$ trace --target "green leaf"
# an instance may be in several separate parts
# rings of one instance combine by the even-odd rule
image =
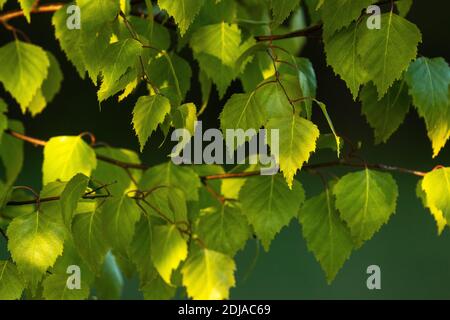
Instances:
[[[47,103],[51,102],[59,91],[61,87],[61,85],[63,78],[63,74],[58,61],[52,53],[48,52],[47,53],[50,63],[49,69],[48,71],[48,75],[42,85],[42,93]]]
[[[169,98],[174,106],[181,104],[190,88],[192,73],[192,71],[189,63],[175,53],[170,54],[164,51],[159,57],[151,61],[147,71],[148,74],[152,83],[158,87],[162,94]]]
[[[371,238],[389,219],[391,215],[395,212],[398,193],[398,188],[396,183],[390,174],[370,170],[366,168],[365,170],[348,174],[341,178],[338,183],[334,186],[333,192],[336,197],[336,206],[340,213],[341,218],[346,222],[350,229],[352,237],[357,247],[361,246],[363,242]]]
[[[137,205],[134,199],[132,199],[126,195],[119,197],[114,197],[105,201],[102,208],[102,218],[104,225],[103,229],[106,237],[113,248],[117,250],[121,253],[126,253],[135,231],[135,225],[140,217],[140,209]]]
[[[168,300],[174,298],[177,288],[169,285],[164,281],[154,267],[151,267],[151,275],[145,284],[141,286],[140,290],[142,291],[145,300]]]
[[[63,220],[67,227],[71,228],[72,220],[73,216],[77,207],[79,201],[85,193],[89,182],[89,178],[82,174],[77,174],[68,182],[63,191],[61,195],[60,201],[61,209]]]
[[[114,21],[116,21],[120,8],[119,1],[113,0],[77,0],[77,5],[79,5],[81,14],[81,30],[79,30],[81,38],[78,44],[79,45],[85,66],[92,81],[97,85],[97,78],[101,70],[104,57],[108,50],[111,38],[113,32],[112,27]],[[73,36],[78,38],[78,34]]]
[[[420,31],[416,25],[411,23],[403,18],[390,12],[381,15],[381,30],[371,30],[367,28],[361,28],[359,34],[358,52],[368,75],[368,79],[372,80],[377,88],[379,99],[383,97],[394,82],[401,77],[411,61],[416,58],[417,52],[417,47],[422,38]]]
[[[102,83],[98,93],[98,97],[100,102],[110,97],[102,92],[108,92],[110,88],[114,86],[126,72],[129,68],[133,68],[137,63],[142,50],[142,44],[133,39],[127,39],[125,40],[116,42],[110,45],[109,46],[103,59],[103,64],[101,69],[102,75]]]
[[[225,198],[232,199],[238,199],[239,197],[240,190],[247,180],[246,178],[235,178],[233,179],[225,179],[221,181],[220,192]],[[238,165],[229,171],[229,173],[234,173],[254,171],[259,169],[257,165],[250,165],[244,164],[242,165]]]
[[[198,79],[200,83],[200,85],[202,96],[202,104],[201,109],[205,109],[208,105],[211,94],[212,88],[212,81],[209,79],[204,71],[200,71],[199,74]]]
[[[192,22],[199,12],[204,3],[204,0],[180,0],[176,1],[168,0],[158,0],[158,4],[160,8],[166,10],[169,14],[169,15],[173,16],[179,27],[181,36],[185,34]]]
[[[138,99],[133,111],[133,126],[139,140],[141,153],[142,152],[146,143],[152,132],[156,130],[157,126],[164,121],[165,116],[170,112],[170,102],[167,98],[160,95],[155,95],[151,96],[143,96]]]
[[[177,129],[185,129],[189,132],[189,137],[193,136],[195,132],[195,125],[197,121],[197,110],[195,104],[191,103],[187,103],[178,107],[172,111],[173,126]],[[188,137],[184,137],[182,143],[181,140],[177,146],[177,150],[170,155],[171,157],[175,156],[179,156],[184,147],[189,144],[190,140]]]
[[[411,102],[407,87],[404,81],[397,81],[388,91],[386,95],[380,100],[378,100],[376,87],[370,83],[363,88],[361,92],[360,97],[362,104],[362,112],[366,117],[368,122],[375,132],[375,143],[378,144],[384,142],[385,144],[390,137],[398,128],[404,120],[410,108]]]
[[[10,224],[7,230],[8,242],[8,248],[12,257],[24,279],[30,284],[33,291],[35,291],[39,282],[49,267],[53,266],[58,256],[62,254],[65,234],[65,229],[59,212],[54,210],[39,208],[41,209],[33,213],[17,217]]]
[[[308,248],[314,255],[324,271],[327,277],[327,282],[330,284],[334,279],[338,272],[349,257],[353,248],[353,242],[348,228],[344,222],[340,219],[339,214],[335,208],[335,201],[333,196],[327,188],[325,192],[306,201],[300,210],[299,219],[302,226],[303,235],[307,243]]]
[[[129,252],[129,256],[131,260],[135,265],[138,272],[141,284],[143,284],[150,280],[153,276],[152,268],[154,270],[153,263],[151,256],[152,234],[152,225],[150,220],[148,216],[142,215],[135,227],[135,232],[132,240],[130,244]]]
[[[64,181],[68,181],[79,172],[89,177],[92,171],[96,167],[97,163],[94,150],[84,142],[82,136],[60,136],[51,138],[46,144],[44,148],[43,177],[43,184],[58,180]]]
[[[316,144],[317,146],[317,150],[322,149],[329,149],[338,152],[338,146],[340,149],[340,151],[342,151],[343,145],[343,139],[339,137],[338,136],[339,142],[337,145],[336,140],[336,136],[333,134],[321,134],[318,139]]]
[[[23,111],[29,105],[36,93],[43,83],[47,76],[50,63],[48,56],[43,49],[35,45],[16,40],[7,44],[0,48],[0,65],[2,65],[0,73],[0,82],[4,84],[5,90],[9,92],[20,105]]]
[[[273,21],[275,25],[279,25],[283,23],[298,6],[299,5],[299,1],[293,0],[273,0],[271,1],[270,1],[273,18]]]
[[[92,211],[75,215],[72,226],[72,233],[75,246],[79,254],[89,267],[95,274],[99,274],[101,270],[106,255],[109,249],[109,246],[105,238],[103,226],[102,209],[100,205],[99,207]]]
[[[120,10],[120,5],[119,1],[113,0],[76,0],[77,5],[80,7],[82,28],[90,29],[88,31],[95,29],[99,30],[105,23],[111,22],[115,20]]]
[[[305,97],[315,98],[317,89],[317,81],[315,72],[311,61],[305,58],[296,58],[296,65],[298,69],[296,77],[297,76],[301,90],[302,96]],[[311,99],[307,99],[301,104],[304,104],[304,108],[309,119],[311,118],[312,110],[312,103]]]
[[[450,168],[440,168],[432,171],[424,176],[421,186],[425,194],[425,204],[432,212],[438,222],[439,230],[442,230],[444,224],[443,219],[447,222],[450,221]]]
[[[161,225],[159,226],[154,226],[152,230],[151,255],[155,267],[166,283],[171,284],[171,279],[172,271],[178,268],[179,264],[184,260],[185,260],[188,254],[188,248],[187,243],[175,225]]]
[[[358,30],[365,27],[356,22],[343,29],[332,36],[324,38],[325,51],[327,60],[327,64],[331,66],[336,74],[338,74],[346,83],[352,94],[355,100],[358,95],[360,86],[365,83],[367,77],[367,73],[363,66],[362,59],[358,54],[358,40],[359,34]]]
[[[0,10],[3,9],[4,4],[9,0],[0,0]]]
[[[253,227],[256,235],[261,241],[266,251],[268,251],[271,243],[277,233],[279,233],[283,227],[287,226],[293,218],[297,216],[298,211],[305,198],[305,194],[302,185],[296,180],[293,181],[292,190],[289,188],[281,175],[273,175],[271,176],[256,176],[247,179],[239,194],[239,198],[242,205],[242,213],[246,216]]]
[[[145,172],[140,182],[139,187],[140,190],[150,190],[156,187],[162,187],[162,186],[175,188],[184,192],[187,200],[198,200],[198,190],[201,186],[201,182],[198,176],[191,168],[179,166],[177,166],[170,161],[153,167],[145,171]]]
[[[26,108],[22,108],[22,112],[25,113],[28,109],[33,117],[39,113],[41,113],[48,103],[52,101],[61,88],[61,84],[63,79],[63,75],[58,62],[54,56],[50,52],[46,52],[50,61],[50,65],[48,70],[48,74],[42,85],[42,88],[38,89],[31,102]]]
[[[207,249],[199,249],[188,258],[181,271],[183,278],[183,284],[187,289],[188,296],[197,300],[221,300],[229,298],[229,291],[231,287],[235,286],[234,272],[236,268],[235,264],[232,258],[223,254]]]
[[[119,102],[126,98],[127,96],[131,94],[136,87],[138,83],[138,70],[135,68],[130,68],[115,82],[111,83],[111,85],[104,85],[104,81],[97,92],[97,97],[100,103],[101,102],[118,93],[121,92],[123,93],[117,98]]]
[[[195,54],[208,54],[219,59],[223,64],[231,67],[235,66],[236,61],[239,57],[241,52],[240,50],[241,36],[240,30],[236,24],[230,24],[223,22],[219,24],[209,25],[197,30],[192,36],[190,44]]]
[[[35,2],[35,0],[18,0],[20,4],[20,6],[24,13],[24,15],[28,23],[30,23],[31,19],[31,15],[30,14],[32,9]]]
[[[0,261],[0,300],[16,300],[21,298],[25,285],[23,281],[22,277],[19,273],[16,266],[12,262],[6,261]]]
[[[52,24],[55,29],[55,35],[59,42],[62,49],[66,55],[68,59],[75,67],[80,76],[84,78],[86,71],[81,43],[82,42],[81,31],[76,29],[74,30],[67,28],[67,7],[70,5],[67,5],[56,11],[52,18]]]
[[[98,161],[97,166],[92,173],[92,177],[96,180],[106,184],[113,183],[108,188],[112,195],[116,196],[120,196],[128,191],[137,189],[137,187],[131,179],[126,170],[113,164],[103,161]],[[95,151],[98,156],[104,156],[115,160],[139,165],[141,162],[138,155],[134,151],[123,149],[108,147],[95,148]],[[129,169],[130,172],[134,179],[134,180],[139,181],[142,175],[142,170],[136,169]]]
[[[227,89],[231,83],[237,76],[236,72],[234,68],[224,64],[217,58],[207,54],[202,53],[194,55],[199,64],[201,71],[205,73],[213,82],[216,86],[219,93],[220,98],[223,98],[225,94]]]
[[[238,208],[223,204],[218,208],[212,208],[212,210],[206,210],[200,217],[196,231],[199,237],[205,244],[209,248],[216,251],[221,252],[230,256],[234,256],[239,250],[243,249],[250,235],[250,229],[246,218]]]
[[[249,129],[254,129],[257,135],[257,130],[263,126],[267,118],[265,110],[256,101],[256,91],[244,94],[234,94],[226,103],[220,115],[220,125],[223,132],[227,129],[241,129],[245,131]]]
[[[425,119],[428,135],[432,143],[433,151],[433,157],[436,157],[445,145],[450,136],[450,101],[449,96],[450,74],[450,68],[447,63],[443,58],[436,58],[432,59],[421,57],[411,64],[405,76],[405,78],[409,86],[409,91],[413,99],[413,103],[421,117]]]
[[[399,0],[401,1],[397,1],[396,4],[400,16],[405,17],[409,12],[412,6],[413,2],[413,0]]]
[[[297,171],[300,170],[304,163],[308,161],[311,153],[315,151],[316,147],[316,141],[320,134],[318,128],[310,121],[300,117],[297,115],[292,115],[288,117],[274,118],[269,120],[266,127],[269,131],[269,145],[273,149],[271,142],[272,141],[271,130],[275,129],[279,129],[279,154],[277,158],[277,161],[290,189],[292,188],[294,177]]]
[[[324,33],[326,37],[333,35],[337,31],[349,25],[353,21],[357,19],[361,14],[363,10],[376,1],[377,0],[361,0],[357,1],[351,0],[336,0],[332,1],[322,1],[323,5],[322,12],[322,18],[324,25]]]
[[[140,280],[140,289],[143,293],[145,299],[152,300],[164,300],[172,298],[175,294],[176,288],[166,283],[155,268],[153,262],[151,254],[152,238],[152,225],[150,220],[147,216],[143,215],[137,224],[135,234],[130,246],[129,254],[130,258],[136,266]]]
[[[438,235],[441,235],[445,227],[448,223],[446,219],[443,214],[442,210],[439,209],[432,204],[428,202],[427,197],[427,195],[423,189],[422,182],[423,184],[423,179],[421,179],[418,183],[416,189],[416,194],[418,198],[422,201],[423,206],[429,209],[436,222],[437,229],[438,233]]]
[[[171,44],[171,40],[169,30],[161,24],[155,22],[153,18],[149,17],[145,18],[136,16],[127,16],[128,20],[133,27],[137,34],[141,36],[141,41],[154,47],[160,50],[168,50]],[[125,27],[124,29],[125,37],[129,37],[130,35],[129,30]]]
[[[328,113],[326,105],[322,102],[318,101],[319,100],[314,99],[314,103],[315,101],[321,110],[330,128],[335,139],[337,155],[338,159],[340,156],[341,147],[340,144],[341,140],[340,138],[337,134],[334,127],[333,123]]]
[[[186,103],[176,108],[175,112],[173,113],[173,117],[174,127],[178,129],[179,128],[184,128],[188,130],[191,135],[194,135],[195,129],[195,122],[197,121],[196,108],[195,104],[191,103]]]
[[[267,115],[265,118],[270,117],[268,118],[289,117],[292,115],[292,106],[287,98],[286,94],[282,86],[277,82],[263,82],[260,88],[256,90],[256,100],[261,110],[265,110],[264,114]]]
[[[142,204],[145,208],[149,207],[149,213],[153,214],[156,217],[161,218],[161,214],[172,221],[177,222],[187,222],[187,209],[185,195],[181,189],[163,186],[151,188],[147,197],[146,196],[147,203]]]
[[[80,289],[71,289],[67,287],[68,274],[52,274],[43,280],[43,295],[46,300],[83,300],[89,298],[90,290],[88,285],[81,281]]]
[[[64,246],[63,255],[59,256],[53,267],[51,269],[51,274],[57,274],[66,276],[66,280],[70,275],[68,271],[69,266],[75,265],[80,268],[81,281],[81,285],[89,288],[90,284],[94,281],[94,275],[89,269],[87,265],[80,256],[77,251],[74,244],[71,235],[65,239]]]

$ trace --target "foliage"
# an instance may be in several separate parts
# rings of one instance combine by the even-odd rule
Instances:
[[[293,221],[299,222],[305,240],[331,283],[352,253],[370,239],[395,213],[399,190],[393,175],[385,171],[411,174],[420,177],[417,194],[436,220],[439,234],[450,222],[450,168],[441,166],[426,172],[361,161],[354,146],[340,136],[327,112],[327,106],[316,98],[318,84],[312,63],[299,55],[306,36],[322,36],[326,62],[346,84],[352,97],[361,102],[363,114],[374,131],[375,143],[386,143],[403,122],[412,105],[424,120],[435,158],[443,150],[450,135],[450,68],[443,58],[417,57],[422,36],[419,28],[405,17],[413,3],[409,0],[392,1],[312,0],[308,1],[290,0],[159,0],[155,1],[75,0],[81,14],[81,29],[68,29],[68,4],[40,4],[51,14],[55,38],[81,78],[88,78],[97,89],[98,101],[133,99],[132,124],[142,153],[158,129],[168,138],[173,129],[186,128],[190,138],[197,133],[195,124],[209,105],[209,97],[217,92],[224,105],[215,111],[222,129],[279,129],[279,155],[269,133],[267,141],[279,166],[279,172],[271,176],[260,175],[258,166],[241,164],[231,169],[217,165],[176,165],[170,160],[152,167],[142,163],[136,151],[97,144],[92,133],[53,137],[46,141],[26,136],[19,121],[8,119],[8,109],[19,107],[22,113],[34,116],[45,111],[60,89],[64,76],[55,55],[29,40],[23,32],[10,24],[10,19],[23,17],[33,26],[34,0],[19,0],[17,4],[24,11],[12,17],[3,9],[0,20],[15,38],[0,47],[0,81],[5,91],[5,101],[0,98],[0,158],[2,166],[0,185],[0,227],[11,257],[0,262],[0,299],[38,298],[53,299],[85,299],[93,295],[107,299],[119,298],[124,276],[139,275],[141,291],[146,299],[171,299],[184,287],[188,297],[195,299],[227,299],[236,283],[234,257],[253,236],[268,251],[277,234]],[[28,187],[14,185],[22,169],[24,141],[43,147],[43,190],[39,193]],[[299,171],[315,174],[324,179],[321,168],[344,165],[354,170],[324,183],[324,192],[311,196],[298,175]],[[368,29],[364,8],[377,3],[382,9],[380,30]],[[81,289],[73,291],[66,288],[67,268],[77,264],[82,270]],[[336,161],[311,163],[311,158],[326,148],[335,150]],[[318,106],[328,126],[320,129],[312,115]],[[198,82],[202,103],[189,100],[189,93]],[[242,82],[243,92],[228,91],[234,79]],[[306,27],[305,17],[313,23]],[[0,0],[0,11],[6,1]]]

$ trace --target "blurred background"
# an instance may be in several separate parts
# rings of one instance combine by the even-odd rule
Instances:
[[[231,299],[450,299],[450,233],[447,229],[438,237],[434,220],[415,195],[417,177],[395,174],[400,193],[396,212],[387,224],[373,238],[352,254],[331,285],[327,285],[324,274],[314,257],[307,249],[297,222],[293,222],[279,234],[273,243],[269,254],[258,248],[256,242],[250,239],[246,248],[237,255],[237,286],[231,290]],[[138,94],[118,104],[114,98],[98,105],[95,86],[88,80],[82,80],[65,57],[55,39],[50,14],[33,15],[31,27],[22,19],[15,19],[12,24],[26,32],[33,42],[52,52],[58,59],[64,74],[64,79],[61,90],[53,102],[39,115],[33,118],[21,114],[18,105],[0,88],[0,96],[9,103],[9,117],[23,121],[27,134],[42,139],[47,139],[56,135],[75,135],[87,131],[94,133],[98,140],[107,142],[113,146],[139,150],[138,143],[131,126],[131,112]],[[427,137],[424,124],[412,107],[405,122],[386,144],[374,146],[372,130],[361,113],[360,105],[352,101],[351,95],[344,82],[336,77],[330,67],[326,66],[322,42],[318,39],[310,39],[300,55],[312,60],[318,79],[318,99],[326,103],[331,117],[338,132],[354,141],[362,143],[361,155],[369,162],[396,165],[426,171],[439,164],[450,166],[450,145],[446,146],[436,159],[432,159],[431,145]],[[443,0],[426,1],[416,0],[407,18],[417,24],[422,31],[423,41],[419,49],[419,54],[428,57],[442,57],[450,61],[449,20],[450,2]],[[41,186],[42,149],[25,144],[25,163],[17,184],[31,186],[39,190]],[[156,164],[164,161],[169,147],[158,148],[163,136],[154,135],[142,156],[143,163]],[[218,115],[224,103],[214,93],[207,110],[201,119],[206,127],[218,127]],[[381,267],[381,290],[369,291],[366,286],[366,268],[373,263]],[[317,177],[301,174],[297,176],[305,186],[308,198],[322,191],[322,184]],[[138,279],[126,279],[123,299],[138,299],[142,297],[138,290]],[[196,102],[200,101],[198,80],[193,80],[188,100]],[[13,39],[11,34],[0,27],[0,47]],[[312,119],[328,132],[327,124],[317,112]],[[194,74],[197,68],[188,51],[184,50],[181,55],[192,63]],[[334,153],[320,152],[321,161],[334,158]],[[0,239],[0,259],[6,255],[5,242]],[[227,94],[241,90],[237,81]],[[4,9],[16,8],[13,0]],[[328,170],[337,174],[347,172],[341,170]],[[317,161],[317,155],[310,160]]]

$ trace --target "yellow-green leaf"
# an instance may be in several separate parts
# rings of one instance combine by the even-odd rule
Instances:
[[[155,95],[151,96],[143,96],[139,98],[133,110],[133,126],[140,144],[140,150],[142,152],[146,143],[152,132],[156,130],[158,125],[164,121],[165,117],[170,111],[170,101],[166,97],[159,95]]]
[[[199,249],[188,258],[181,271],[183,278],[183,284],[187,289],[188,296],[197,300],[221,300],[229,298],[229,291],[231,287],[235,286],[234,272],[236,268],[235,264],[232,258],[223,254],[207,249]]]
[[[97,166],[96,156],[94,150],[83,140],[81,136],[60,136],[51,138],[46,144],[44,148],[43,179],[43,184],[58,180],[64,181],[68,181],[79,172],[89,177],[92,171]]]
[[[439,234],[442,230],[444,225],[444,221],[446,222],[450,221],[450,168],[440,168],[432,171],[424,176],[421,186],[425,194],[425,205],[430,209],[438,224]]]
[[[307,200],[300,210],[299,219],[301,223],[304,236],[309,250],[312,251],[326,274],[328,283],[332,282],[340,269],[349,257],[353,249],[353,243],[350,231],[345,223],[340,217],[338,212],[335,207],[335,200],[329,189],[326,189],[326,191],[320,195]]]
[[[337,184],[333,187],[333,192],[336,197],[336,206],[340,213],[341,218],[346,222],[349,227],[356,246],[361,246],[363,242],[371,238],[375,232],[379,230],[383,224],[387,223],[391,215],[395,212],[398,193],[398,188],[396,183],[390,174],[367,169],[365,170],[348,174],[341,178]]]
[[[25,287],[25,284],[22,278],[17,269],[16,265],[9,261],[0,261],[0,300],[15,300],[20,299],[23,291]]]
[[[304,163],[308,161],[311,153],[315,151],[316,147],[316,142],[320,134],[318,127],[309,121],[294,114],[288,117],[274,118],[269,120],[266,127],[269,131],[269,144],[273,151],[271,130],[278,129],[279,131],[279,153],[277,161],[290,189],[292,189],[293,181],[294,177],[298,170],[300,170]]]
[[[152,234],[151,254],[155,267],[166,283],[171,284],[171,279],[172,271],[178,268],[179,264],[186,259],[188,252],[188,248],[187,243],[175,225],[162,225],[153,227]]]
[[[48,56],[43,49],[35,45],[16,40],[7,44],[0,48],[0,65],[2,66],[0,70],[0,81],[8,92],[12,95],[19,104],[23,110],[28,106],[47,76],[50,63]]]
[[[62,254],[65,234],[65,230],[59,211],[49,210],[44,211],[42,207],[40,210],[33,213],[17,217],[12,221],[7,230],[8,240],[8,248],[15,263],[26,281],[30,283],[32,289],[35,290],[38,283],[48,268],[54,264],[58,256]]]

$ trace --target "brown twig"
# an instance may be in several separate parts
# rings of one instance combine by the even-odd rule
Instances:
[[[51,196],[53,197],[48,197],[36,199],[19,201],[11,201],[7,202],[7,206],[17,206],[30,204],[34,204],[48,202],[60,200],[61,196]],[[100,195],[86,195],[81,198],[84,199],[89,199],[106,198],[110,197],[110,195],[104,194]]]
[[[307,170],[341,166],[361,168],[365,168],[365,167],[376,170],[385,171],[390,171],[404,173],[422,177],[428,173],[426,172],[382,164],[373,164],[361,162],[361,163],[349,161],[350,160],[343,159],[336,161],[314,164],[307,164],[303,166],[303,169]],[[126,169],[133,169],[146,170],[151,167],[145,164],[129,163],[110,158],[105,156],[97,155],[97,159],[120,167]],[[210,180],[251,177],[252,176],[260,175],[260,171],[251,171],[253,172],[228,173],[202,176],[201,179],[205,181]],[[37,146],[45,146],[46,141],[24,135],[8,129],[4,132],[14,137]]]
[[[307,27],[306,28],[287,33],[278,35],[269,35],[255,36],[255,40],[259,42],[269,41],[273,41],[286,39],[298,37],[315,37],[317,33],[321,31],[323,27],[323,23],[318,23],[318,24]],[[393,5],[393,3],[400,0],[383,0],[373,4],[379,6],[388,4]]]
[[[49,4],[37,6],[31,10],[31,14],[47,13],[51,13],[57,11],[65,5],[65,3],[56,3],[52,4]],[[0,16],[0,22],[6,22],[12,19],[25,16],[23,10],[14,10],[1,15]]]

